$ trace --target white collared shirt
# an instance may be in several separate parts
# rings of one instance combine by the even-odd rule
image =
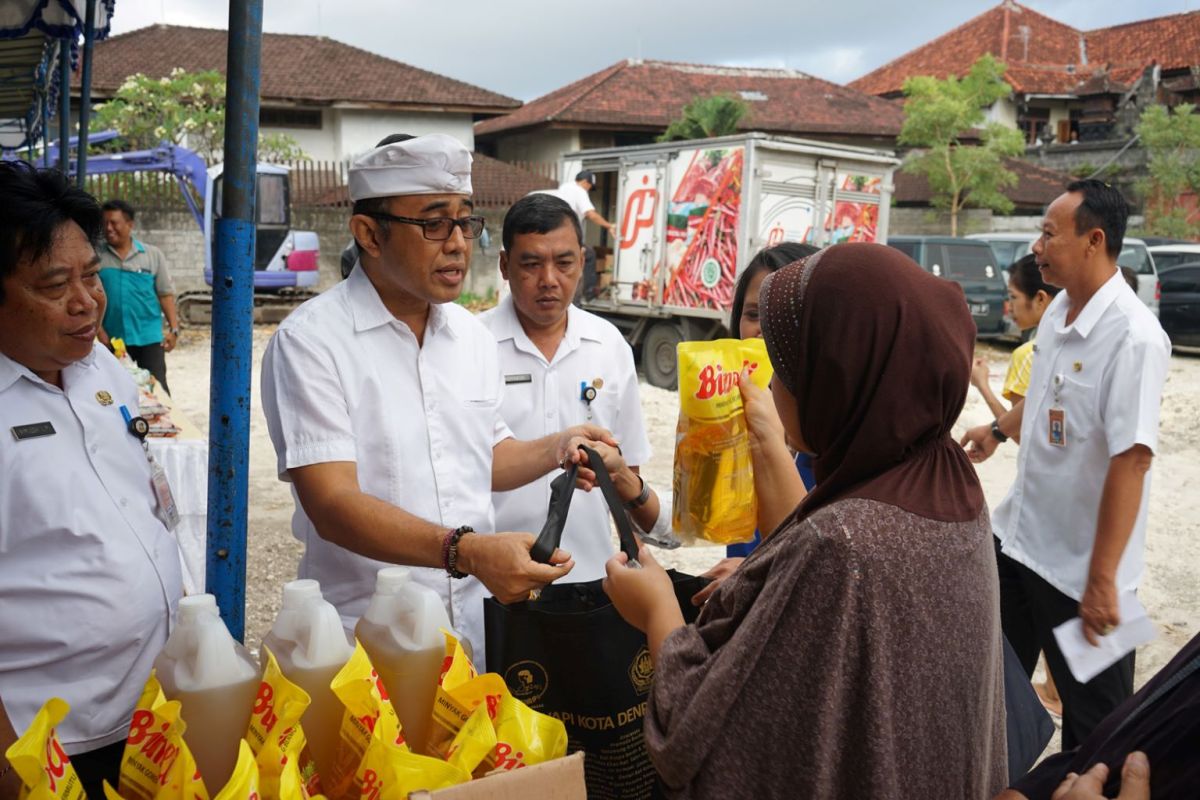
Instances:
[[[97,344],[90,355],[62,370],[63,390],[47,383],[16,362],[0,354],[0,588],[0,695],[17,732],[23,731],[45,701],[58,695],[72,708],[56,731],[68,754],[87,752],[123,739],[155,657],[165,643],[183,585],[177,543],[157,517],[149,464],[140,443],[127,429],[120,406],[137,415],[138,392],[128,373],[105,348]],[[46,422],[54,428],[52,435],[17,439],[13,427]]]
[[[278,460],[279,477],[287,482],[287,469],[329,462],[356,462],[360,490],[430,522],[452,529],[467,524],[482,534],[494,531],[491,499],[493,446],[512,435],[499,415],[501,381],[494,339],[470,312],[453,303],[431,306],[422,346],[408,326],[391,315],[359,264],[346,280],[296,309],[280,326],[265,352],[262,368],[263,407]],[[389,565],[354,553],[322,538],[296,499],[292,533],[306,545],[298,576],[319,580],[325,597],[337,607],[348,629],[366,611],[378,569]],[[456,630],[471,640],[478,663],[483,664],[482,602],[487,592],[475,578],[453,580],[441,569],[413,568],[414,579],[440,593]]]
[[[1038,327],[1036,352],[1023,414],[1017,476],[1008,494],[993,514],[993,527],[1006,555],[1029,567],[1064,594],[1080,600],[1085,589],[1098,520],[1101,495],[1111,459],[1138,444],[1156,450],[1162,390],[1170,357],[1170,344],[1157,319],[1128,287],[1119,271],[1098,290],[1070,325],[1066,321],[1069,304],[1066,292],[1060,292],[1047,309]],[[1122,592],[1136,589],[1141,578],[1150,480],[1147,472],[1136,522],[1118,568],[1116,586]],[[1050,410],[1061,412],[1065,426],[1065,445],[1050,443]]]
[[[497,338],[505,382],[502,416],[519,440],[536,439],[588,421],[612,431],[620,443],[624,458],[631,467],[645,465],[651,454],[640,405],[638,379],[631,349],[615,326],[595,315],[570,305],[566,333],[552,360],[548,361],[522,329],[510,296],[479,317]],[[605,576],[604,564],[616,551],[607,507],[599,490],[591,492],[575,491],[561,545],[573,555],[576,565],[565,582],[582,582]],[[546,520],[551,481],[561,472],[557,470],[516,490],[494,493],[497,530],[539,532]],[[601,383],[589,408],[582,398],[582,387]]]

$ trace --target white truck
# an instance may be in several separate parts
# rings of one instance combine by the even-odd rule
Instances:
[[[754,254],[764,247],[791,240],[820,246],[847,241],[886,242],[893,172],[900,163],[892,152],[753,133],[709,139],[580,151],[563,155],[559,175],[572,176],[585,169],[598,175],[593,197],[600,212],[616,224],[619,236],[610,255],[601,256],[599,268],[612,264],[608,281],[595,296],[582,299],[584,307],[614,322],[639,352],[647,380],[656,387],[676,387],[676,345],[683,340],[703,340],[725,335],[735,281]],[[599,231],[591,230],[587,242],[600,244]]]

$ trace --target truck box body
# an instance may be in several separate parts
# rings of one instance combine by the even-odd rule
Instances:
[[[641,345],[648,378],[657,385],[673,377],[674,344],[683,339],[712,338],[727,323],[735,282],[747,263],[762,248],[791,240],[820,246],[847,241],[886,242],[893,173],[899,162],[891,152],[753,133],[711,139],[581,151],[563,155],[559,175],[570,176],[583,169],[592,170],[613,202],[609,209],[621,238],[614,244],[612,272],[598,296],[584,299],[584,306],[616,323],[635,346]],[[646,362],[648,344],[669,351],[649,354],[663,369],[653,370]],[[650,334],[665,323],[676,329]]]

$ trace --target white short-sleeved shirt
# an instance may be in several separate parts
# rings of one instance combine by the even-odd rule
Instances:
[[[586,213],[595,209],[587,190],[574,181],[562,183],[556,190],[546,190],[536,193],[544,193],[553,195],[563,200],[572,208],[579,220],[581,226],[586,225]]]
[[[1066,292],[1059,293],[1047,309],[1038,327],[1036,351],[1023,413],[1017,479],[993,515],[993,526],[1005,554],[1030,568],[1063,593],[1080,600],[1085,589],[1099,514],[1100,499],[1111,459],[1138,444],[1156,450],[1161,396],[1170,357],[1170,344],[1158,321],[1116,272],[1093,296],[1070,326],[1066,321],[1069,304]],[[1136,521],[1118,569],[1116,584],[1119,591],[1135,590],[1141,577],[1150,481],[1148,472]],[[1065,424],[1065,446],[1050,444],[1050,410],[1061,411]]]
[[[422,347],[409,327],[393,317],[358,264],[346,280],[298,308],[280,326],[267,348],[262,365],[263,406],[283,481],[288,469],[326,462],[356,462],[360,490],[430,522],[453,528],[467,524],[483,534],[494,531],[491,498],[493,446],[511,435],[500,416],[501,381],[494,338],[470,312],[453,303],[431,306]],[[374,589],[376,572],[388,564],[361,556],[321,538],[297,499],[292,532],[306,546],[298,575],[320,581],[325,598],[337,607],[348,629],[365,611]],[[413,568],[414,579],[440,593],[455,628],[471,640],[476,657],[483,664],[482,602],[487,592],[475,578],[453,580],[441,569]]]
[[[502,416],[518,439],[536,439],[588,421],[613,431],[621,446],[627,465],[645,465],[651,454],[642,414],[636,370],[631,349],[615,326],[595,315],[570,305],[566,333],[550,363],[523,331],[510,296],[480,318],[497,339],[505,383]],[[573,555],[576,565],[566,580],[579,583],[605,576],[604,563],[616,552],[607,507],[599,490],[585,492],[575,491],[561,546]],[[516,490],[494,493],[497,529],[538,533],[546,520],[551,481],[561,472],[557,470]],[[582,387],[600,384],[588,419],[588,405],[582,400]]]
[[[104,347],[96,345],[88,357],[62,370],[63,390],[47,383],[16,362],[0,354],[0,552],[0,695],[17,732],[23,731],[46,700],[57,695],[68,702],[72,710],[56,731],[68,754],[87,752],[126,738],[132,714],[156,656],[165,643],[183,586],[178,545],[157,516],[149,464],[140,443],[128,430],[120,406],[137,415],[138,392],[128,373]],[[14,427],[49,422],[54,434],[18,439]]]

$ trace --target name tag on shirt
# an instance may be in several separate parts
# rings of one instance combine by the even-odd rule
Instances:
[[[504,376],[505,384],[511,384],[532,383],[532,375],[527,373],[525,374],[512,374]]]
[[[1065,415],[1065,410],[1061,408],[1049,408],[1048,428],[1049,444],[1059,447],[1065,447],[1067,442]]]
[[[17,441],[53,435],[56,433],[52,423],[48,421],[15,426],[11,428],[11,432]]]

